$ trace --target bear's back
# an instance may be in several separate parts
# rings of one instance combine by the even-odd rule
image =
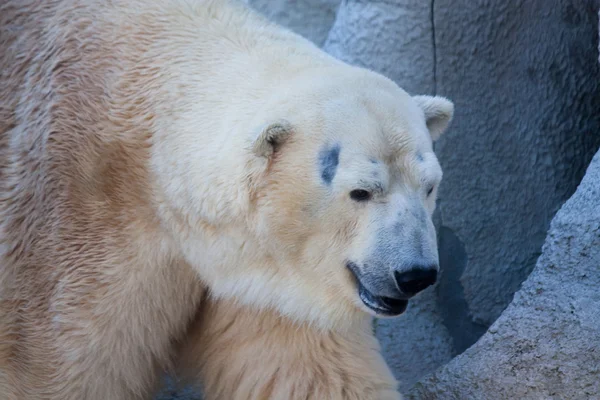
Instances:
[[[117,16],[120,7],[126,7],[127,1],[5,1],[0,8],[0,293],[0,393],[8,399],[37,398],[40,394],[58,399],[93,398],[137,398],[150,390],[158,371],[170,363],[172,341],[180,337],[198,305],[202,289],[188,265],[169,255],[152,204],[155,200],[147,167],[153,114],[146,112],[147,104],[138,95],[148,83],[143,70],[138,75],[129,68],[151,43],[142,37],[143,20],[126,8],[128,15]]]

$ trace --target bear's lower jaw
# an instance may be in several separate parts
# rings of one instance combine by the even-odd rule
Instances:
[[[360,277],[360,273],[356,264],[352,262],[347,262],[347,267],[354,279],[358,288],[358,293],[361,300],[367,308],[374,312],[375,315],[381,317],[393,317],[398,316],[405,312],[409,301],[405,298],[394,298],[376,295],[367,289],[362,283]]]
[[[365,306],[366,306],[380,316],[387,316],[389,317],[398,316],[405,312],[408,304],[408,300],[402,299],[396,299],[375,295],[366,289],[357,278],[359,296]]]

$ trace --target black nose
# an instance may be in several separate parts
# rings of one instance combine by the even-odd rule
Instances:
[[[435,267],[417,267],[405,272],[394,271],[394,276],[398,287],[405,295],[415,295],[435,283],[437,278],[437,271]]]

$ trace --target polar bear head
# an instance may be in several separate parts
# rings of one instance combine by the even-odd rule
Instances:
[[[411,96],[390,82],[365,72],[359,77],[335,80],[307,93],[303,101],[286,105],[279,121],[268,122],[253,146],[257,156],[267,158],[269,163],[264,185],[258,190],[257,205],[260,217],[258,226],[265,232],[263,245],[272,252],[286,254],[281,264],[304,270],[302,276],[312,296],[321,297],[316,291],[323,291],[328,302],[345,301],[369,313],[379,316],[397,316],[405,310],[408,299],[435,282],[438,270],[438,257],[435,232],[431,217],[435,207],[436,193],[442,177],[440,165],[432,150],[432,143],[445,130],[453,115],[453,104],[443,97]]]
[[[211,161],[189,173],[189,167],[171,175],[171,183],[186,189],[185,202],[199,203],[194,215],[186,215],[184,219],[195,221],[182,239],[185,255],[216,296],[235,298],[247,304],[275,307],[285,314],[300,320],[320,321],[327,325],[355,315],[396,316],[404,312],[410,298],[436,281],[438,262],[435,230],[431,219],[442,172],[431,143],[444,132],[453,116],[453,104],[443,97],[411,96],[391,81],[375,73],[356,68],[308,72],[285,83],[285,88],[272,90],[267,101],[238,128],[247,130],[215,141],[222,149],[218,161],[219,150],[196,147],[192,144],[179,145],[182,159],[194,158]],[[195,211],[188,204],[186,213]]]

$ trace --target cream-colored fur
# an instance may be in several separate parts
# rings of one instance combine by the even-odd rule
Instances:
[[[396,400],[400,398],[396,389],[396,382],[379,353],[379,345],[373,335],[371,320],[366,315],[349,330],[344,332],[316,329],[306,324],[297,325],[273,312],[257,311],[247,307],[241,307],[229,301],[210,302],[191,330],[193,340],[183,347],[181,360],[182,376],[189,381],[202,383],[206,393],[206,400],[228,399],[235,400],[284,399],[361,400],[365,399]],[[191,375],[184,371],[198,371]]]
[[[202,379],[209,398],[336,399],[398,399],[394,382],[368,329],[369,312],[357,297],[355,280],[344,266],[345,259],[370,255],[374,231],[387,222],[386,204],[415,204],[433,213],[435,198],[423,196],[425,185],[438,185],[442,173],[430,146],[452,117],[452,104],[442,98],[412,97],[379,75],[338,62],[303,39],[262,19],[240,4],[219,0],[112,0],[9,0],[0,4],[0,312],[0,399],[148,399],[166,370],[180,363],[186,375]],[[387,186],[373,209],[350,202],[346,193],[372,173],[381,174]],[[336,181],[329,188],[318,180],[317,153],[333,141],[343,145]],[[378,171],[369,171],[368,157],[380,160]],[[418,228],[432,236],[431,221]],[[206,288],[212,295],[203,302]]]

